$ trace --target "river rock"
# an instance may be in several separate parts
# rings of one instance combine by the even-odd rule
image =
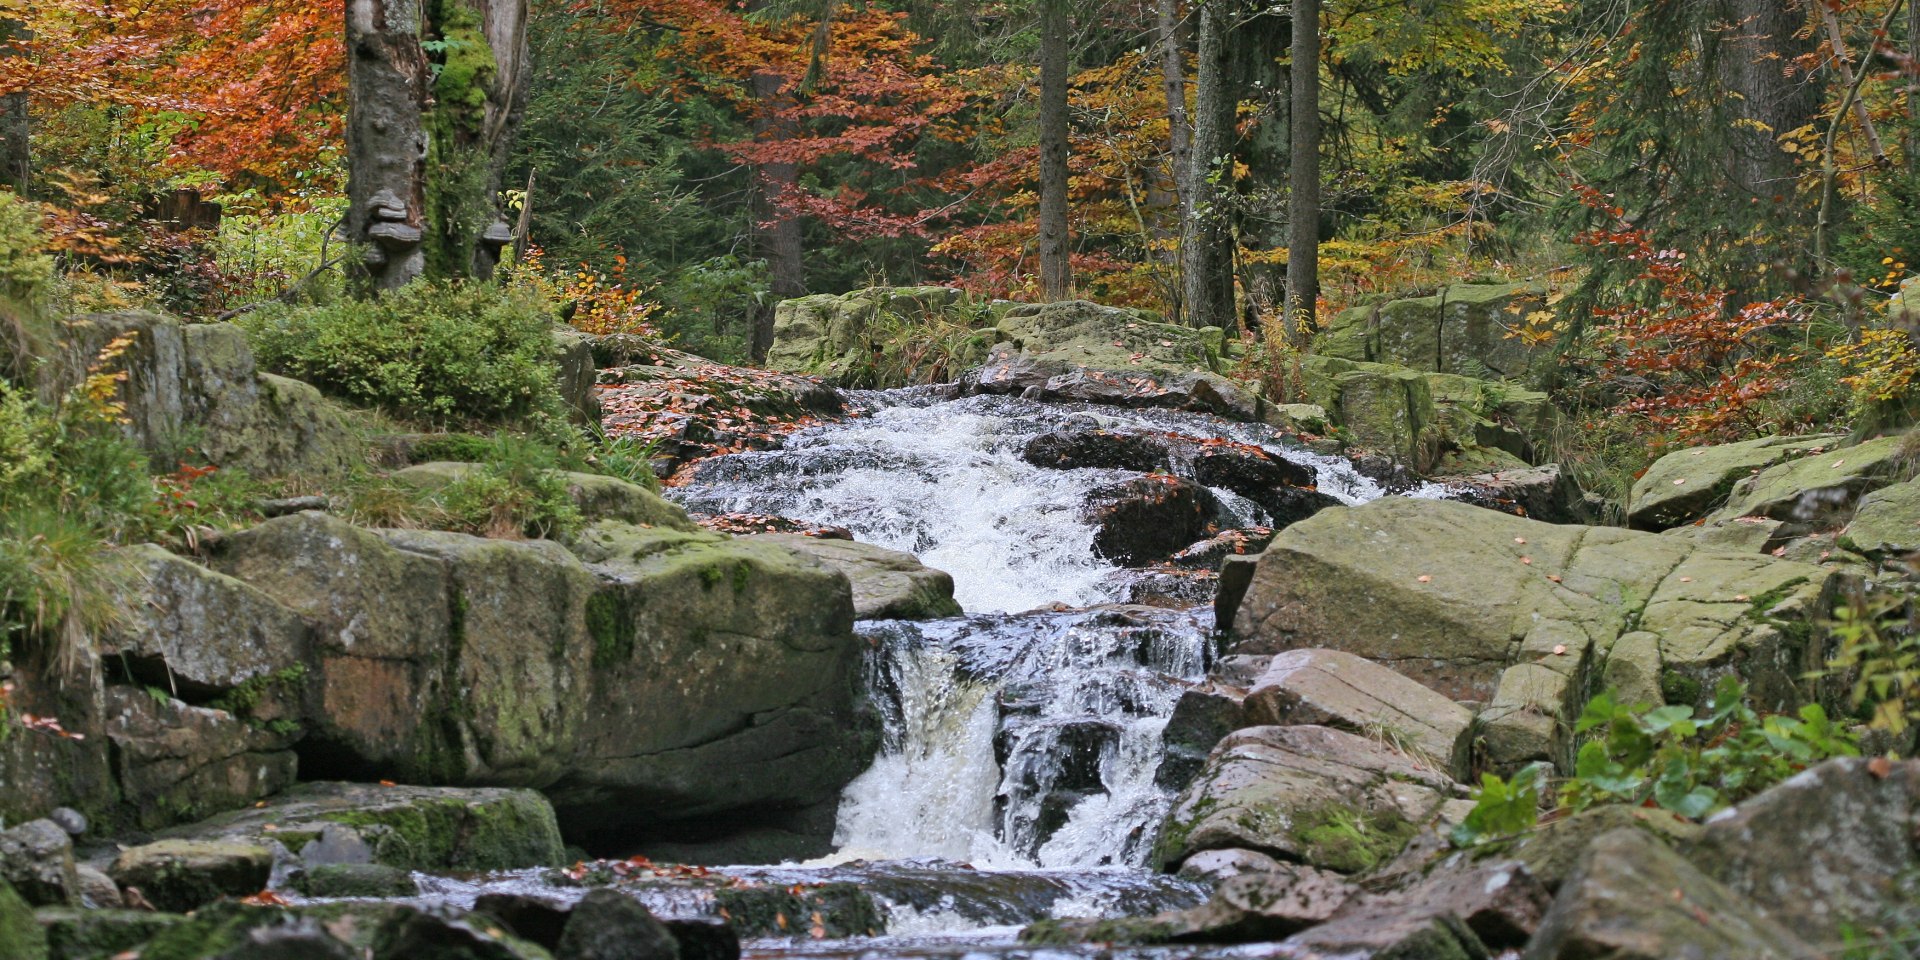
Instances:
[[[1096,527],[1093,545],[1096,554],[1122,566],[1143,566],[1164,560],[1206,534],[1219,515],[1219,503],[1207,489],[1169,475],[1152,474],[1099,487],[1087,495],[1086,518]]]
[[[1519,862],[1551,892],[1557,892],[1578,865],[1595,839],[1603,834],[1624,829],[1635,829],[1673,845],[1684,845],[1699,833],[1699,825],[1658,808],[1608,804],[1544,823],[1514,840],[1503,852]]]
[[[1545,524],[1451,502],[1386,497],[1360,507],[1327,510],[1282,532],[1262,556],[1232,619],[1236,653],[1260,654],[1308,646],[1342,650],[1379,662],[1451,698],[1489,703],[1480,716],[1489,758],[1498,768],[1537,759],[1566,759],[1565,729],[1584,699],[1587,678],[1622,635],[1636,630],[1657,635],[1663,687],[1709,692],[1718,676],[1733,669],[1745,677],[1761,710],[1784,710],[1799,704],[1798,679],[1820,656],[1808,643],[1810,621],[1821,616],[1838,572],[1760,555],[1715,552],[1685,539],[1613,529]]]
[[[677,941],[679,960],[741,960],[741,947],[739,937],[732,926],[723,920],[700,918],[681,918],[662,921]]]
[[[847,576],[825,562],[769,542],[602,522],[581,534],[573,548],[603,582],[588,614],[593,646],[591,674],[581,688],[590,705],[568,774],[547,789],[565,818],[602,829],[640,829],[664,820],[706,818],[725,812],[744,829],[755,816],[799,810],[832,798],[868,764],[878,740],[861,710],[860,676],[864,644],[853,635],[853,597]]]
[[[299,616],[253,586],[150,544],[126,546],[116,553],[125,573],[111,579],[128,587],[118,602],[126,614],[99,638],[102,652],[110,656],[110,664],[133,681],[187,697],[210,698],[304,664],[310,647],[307,627]]]
[[[330,863],[310,867],[293,875],[288,884],[305,896],[319,898],[404,898],[419,895],[418,886],[409,871],[388,865],[372,863]]]
[[[1656,460],[1634,484],[1629,495],[1626,510],[1629,524],[1637,529],[1656,531],[1682,526],[1703,518],[1725,502],[1735,484],[1779,463],[1833,448],[1842,441],[1836,434],[1799,437],[1768,437],[1735,443],[1676,450]]]
[[[1200,850],[1238,848],[1344,873],[1362,872],[1392,857],[1457,788],[1448,777],[1374,740],[1320,726],[1252,727],[1230,734],[1216,746],[1198,778],[1184,790],[1167,817],[1154,860],[1170,868]]]
[[[105,734],[113,748],[112,760],[126,822],[141,829],[154,829],[247,805],[285,789],[294,782],[297,765],[292,731],[243,719],[226,710],[192,706],[150,691],[116,684],[105,691],[109,712]]]
[[[845,386],[901,386],[905,383],[875,383],[873,377],[876,357],[900,346],[888,342],[887,321],[923,327],[938,322],[990,326],[991,315],[971,312],[966,295],[958,289],[940,287],[870,288],[839,295],[817,295],[783,301],[775,306],[773,340],[765,361],[772,370],[823,377]]]
[[[1170,472],[1173,467],[1168,437],[1124,431],[1096,429],[1061,429],[1042,434],[1030,440],[1022,450],[1022,458],[1035,466],[1054,469],[1073,469],[1092,468],[1132,470],[1138,472]]]
[[[718,888],[715,895],[722,915],[743,938],[789,938],[838,939],[879,935],[885,928],[884,918],[872,895],[855,883],[831,882],[799,886],[756,884]]]
[[[1244,700],[1245,721],[1250,725],[1280,725],[1319,724],[1383,739],[1416,757],[1423,758],[1458,781],[1467,779],[1474,714],[1451,700],[1387,668],[1340,650],[1293,650],[1276,655]]]
[[[1463,870],[1442,868],[1411,888],[1386,894],[1355,896],[1328,922],[1289,938],[1283,946],[1295,952],[1286,955],[1319,958],[1344,957],[1486,957],[1494,951],[1524,946],[1541,923],[1551,899],[1542,885],[1521,864],[1506,862],[1477,865]]]
[[[588,521],[614,520],[633,524],[691,531],[698,528],[681,508],[640,485],[604,475],[563,471],[551,471],[564,482],[573,504]],[[420,489],[436,490],[471,476],[484,475],[488,468],[483,464],[434,460],[391,473],[391,479]]]
[[[1200,851],[1187,858],[1177,872],[1180,877],[1216,886],[1224,880],[1245,874],[1260,874],[1282,872],[1287,867],[1268,855],[1253,851],[1234,849]]]
[[[0,881],[32,906],[82,905],[82,892],[70,835],[49,819],[37,819],[0,832]]]
[[[1278,940],[1298,931],[1327,921],[1359,893],[1359,889],[1338,874],[1308,866],[1278,863],[1272,871],[1242,873],[1223,880],[1208,903],[1188,911],[1181,916],[1182,930],[1169,938],[1180,942],[1234,943]]]
[[[192,910],[225,896],[248,896],[267,888],[274,860],[273,851],[266,846],[228,841],[168,839],[122,850],[109,869],[109,875],[123,888],[138,888],[145,900],[163,911],[182,912]]]
[[[171,840],[266,846],[277,842],[295,857],[305,859],[306,847],[322,842],[327,832],[351,831],[368,860],[399,869],[429,871],[481,871],[556,865],[566,857],[552,808],[541,794],[525,789],[467,787],[461,788],[315,782],[302,783],[261,805],[222,814],[193,825],[161,832]],[[309,866],[355,858],[319,857],[307,861]],[[345,841],[337,836],[330,841],[338,849]]]
[[[550,951],[558,945],[567,925],[569,908],[530,895],[510,893],[485,893],[476,898],[473,909],[475,913],[480,913],[501,921],[518,937],[540,945]]]
[[[604,888],[590,891],[573,908],[563,933],[554,950],[554,960],[677,960],[678,950],[674,937],[645,907],[628,895]]]
[[[1831,517],[1844,518],[1863,495],[1891,484],[1916,458],[1905,435],[1870,440],[1856,446],[1833,448],[1782,462],[1734,483],[1726,505],[1706,519],[1708,524],[1732,522],[1740,518],[1758,516],[1795,523],[1816,523]]]
[[[1870,557],[1884,560],[1920,552],[1920,481],[1908,481],[1877,490],[1863,497],[1839,541],[1842,546]]]
[[[1245,701],[1248,689],[1223,682],[1215,678],[1183,691],[1162,733],[1164,753],[1154,781],[1160,788],[1176,792],[1185,789],[1202,770],[1215,746],[1231,732],[1254,724],[1248,722]]]
[[[1906,886],[1920,866],[1912,839],[1920,820],[1920,762],[1840,758],[1826,762],[1712,817],[1684,851],[1693,864],[1752,901],[1761,914],[1815,942],[1840,942],[1847,932],[1875,927],[1892,909],[1911,902]]]
[[[1466,502],[1511,514],[1552,523],[1572,523],[1585,519],[1587,514],[1576,486],[1556,463],[1538,467],[1521,467],[1480,474],[1448,478],[1447,485],[1454,495]]]
[[[1426,371],[1461,374],[1489,379],[1532,380],[1550,370],[1553,354],[1510,335],[1530,312],[1546,309],[1546,286],[1529,282],[1514,284],[1453,284],[1430,296],[1394,300],[1345,310],[1333,316],[1312,342],[1311,353],[1350,360],[1391,363]]]
[[[1642,831],[1629,829],[1609,832],[1596,839],[1580,864],[1564,884],[1525,954],[1526,960],[1570,960],[1602,956],[1619,960],[1667,960],[1678,956],[1709,960],[1794,960],[1821,955],[1787,928],[1761,915],[1749,902]]]
[[[83,906],[90,909],[120,909],[125,906],[124,898],[118,886],[104,870],[89,863],[76,864],[76,872],[79,880]]]
[[[761,534],[748,539],[773,543],[822,561],[845,574],[851,583],[855,619],[934,619],[959,615],[962,609],[953,598],[954,583],[949,573],[924,566],[910,554],[844,539],[826,539],[794,534]]]
[[[54,960],[106,960],[142,946],[169,929],[188,921],[181,915],[148,910],[108,909],[44,908],[36,912],[39,927],[44,933],[47,953],[35,957],[50,957]],[[5,920],[0,918],[0,959],[13,960],[3,944],[10,942]]]

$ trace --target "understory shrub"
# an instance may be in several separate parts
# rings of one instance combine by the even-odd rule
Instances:
[[[243,316],[239,321],[247,331],[261,364],[273,370],[312,383],[330,394],[401,417],[442,424],[470,422],[499,423],[556,415],[561,409],[552,335],[553,319],[544,302],[530,292],[486,284],[422,282],[371,299],[316,306],[270,306]]]

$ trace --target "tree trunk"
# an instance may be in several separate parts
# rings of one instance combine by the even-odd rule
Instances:
[[[755,311],[750,351],[753,362],[763,362],[773,342],[775,309],[780,301],[805,295],[804,246],[800,219],[784,213],[778,205],[786,192],[798,188],[798,167],[791,163],[768,163],[757,169],[752,207],[754,248],[769,266],[770,295]],[[792,135],[789,126],[776,114],[783,101],[786,78],[777,72],[765,71],[754,73],[750,82],[762,114],[753,123],[757,140],[779,140]]]
[[[1065,0],[1041,0],[1041,75],[1039,113],[1040,167],[1038,256],[1044,298],[1049,301],[1067,300],[1071,295],[1071,272],[1069,256],[1068,74],[1069,16]]]
[[[27,195],[31,179],[30,126],[27,95],[24,91],[0,97],[0,185],[9,186],[16,194]],[[13,20],[0,20],[0,45],[16,38],[24,39],[26,35],[21,23]],[[0,47],[0,60],[16,54],[10,46]]]
[[[1232,326],[1235,315],[1233,280],[1233,240],[1228,209],[1228,162],[1225,154],[1232,121],[1232,100],[1227,91],[1226,35],[1228,26],[1224,0],[1203,0],[1200,10],[1197,92],[1189,180],[1193,199],[1184,226],[1182,244],[1184,304],[1187,322],[1193,326]]]
[[[1920,3],[1908,3],[1907,54],[1910,60],[1907,70],[1905,97],[1907,120],[1903,151],[1908,178],[1920,176]]]
[[[1725,103],[1733,115],[1720,128],[1732,131],[1732,148],[1729,167],[1740,190],[1751,197],[1792,199],[1797,171],[1792,158],[1779,148],[1778,137],[1814,122],[1822,107],[1823,86],[1787,75],[1782,66],[1816,50],[1818,40],[1806,31],[1808,8],[1796,0],[1724,0],[1723,21],[1732,26],[1717,34],[1716,71],[1722,85],[1733,95]]]
[[[512,232],[497,205],[501,175],[522,108],[529,76],[525,0],[347,0],[346,9],[350,88],[348,130],[348,237],[361,251],[359,268],[364,286],[373,290],[395,289],[417,278],[488,278]],[[422,41],[435,41],[431,55]]]
[[[1159,55],[1169,124],[1169,165],[1174,196],[1171,205],[1177,214],[1175,222],[1184,225],[1192,209],[1192,133],[1186,105],[1185,48],[1178,0],[1157,0],[1158,36]],[[1178,278],[1179,250],[1177,246],[1164,252],[1163,259],[1174,271],[1174,279],[1169,285],[1169,319],[1180,323],[1182,295]]]
[[[1320,151],[1321,128],[1319,108],[1320,78],[1320,0],[1293,0],[1290,139],[1289,212],[1290,234],[1286,306],[1286,332],[1290,345],[1304,350],[1306,336],[1314,324],[1317,305],[1320,210]]]

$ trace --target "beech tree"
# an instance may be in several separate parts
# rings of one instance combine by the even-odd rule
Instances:
[[[393,289],[419,278],[489,277],[512,233],[498,206],[501,176],[524,102],[528,71],[525,0],[347,0],[346,21],[350,89],[347,137],[349,165],[347,236],[359,248],[358,272],[371,289]]]

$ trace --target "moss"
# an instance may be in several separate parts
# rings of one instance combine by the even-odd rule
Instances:
[[[747,561],[741,560],[735,564],[732,576],[732,587],[736,594],[743,593],[748,589],[751,573],[751,566]]]
[[[1770,622],[1774,619],[1767,614],[1777,606],[1801,586],[1809,582],[1807,577],[1797,577],[1783,583],[1751,599],[1747,616],[1750,620]]]
[[[50,956],[55,960],[106,960],[147,943],[164,932],[187,921],[186,917],[176,914],[126,910],[88,910],[57,908],[38,911],[38,920],[45,933]],[[9,959],[4,946],[0,946],[0,957]]]
[[[709,591],[720,583],[725,577],[725,573],[717,566],[707,566],[700,569],[698,575],[704,589]]]
[[[47,936],[37,921],[31,908],[5,881],[0,881],[0,960],[44,960],[47,956]]]
[[[593,661],[596,667],[608,667],[630,661],[637,639],[637,628],[624,600],[615,592],[603,590],[588,598],[585,610],[586,625],[594,644]]]
[[[455,0],[441,0],[432,7],[440,30],[438,71],[433,84],[435,104],[423,120],[429,136],[426,219],[434,230],[426,245],[427,272],[430,277],[457,278],[469,276],[481,231],[494,214],[489,186],[490,159],[480,143],[488,88],[494,80],[495,60],[477,11]]]
[[[405,805],[386,808],[337,811],[326,814],[323,818],[356,828],[372,849],[377,863],[409,870],[495,870],[550,865],[561,860],[562,848],[551,809],[535,793],[509,795],[496,800],[471,803],[457,797],[421,798]]]
[[[1666,703],[1690,705],[1699,703],[1703,690],[1702,685],[1698,679],[1673,669],[1664,669],[1660,676],[1660,686],[1662,697]]]
[[[1370,871],[1398,854],[1417,831],[1417,826],[1390,807],[1371,812],[1345,808],[1327,808],[1299,814],[1293,836],[1304,847],[1302,857],[1308,863],[1345,873],[1356,874]]]
[[[1175,864],[1185,850],[1191,833],[1220,803],[1212,795],[1203,795],[1194,803],[1190,816],[1182,820],[1170,815],[1163,826],[1152,853],[1152,862],[1162,870]]]
[[[247,906],[227,901],[209,905],[199,910],[186,922],[175,924],[157,934],[140,952],[140,960],[201,960],[219,955],[243,942],[247,933],[253,929],[285,921],[293,915],[279,908]]]
[[[303,664],[294,664],[277,671],[251,678],[210,702],[209,706],[229,712],[237,716],[249,717],[264,697],[271,693],[282,693],[290,697],[297,697],[307,679],[307,667]]]

